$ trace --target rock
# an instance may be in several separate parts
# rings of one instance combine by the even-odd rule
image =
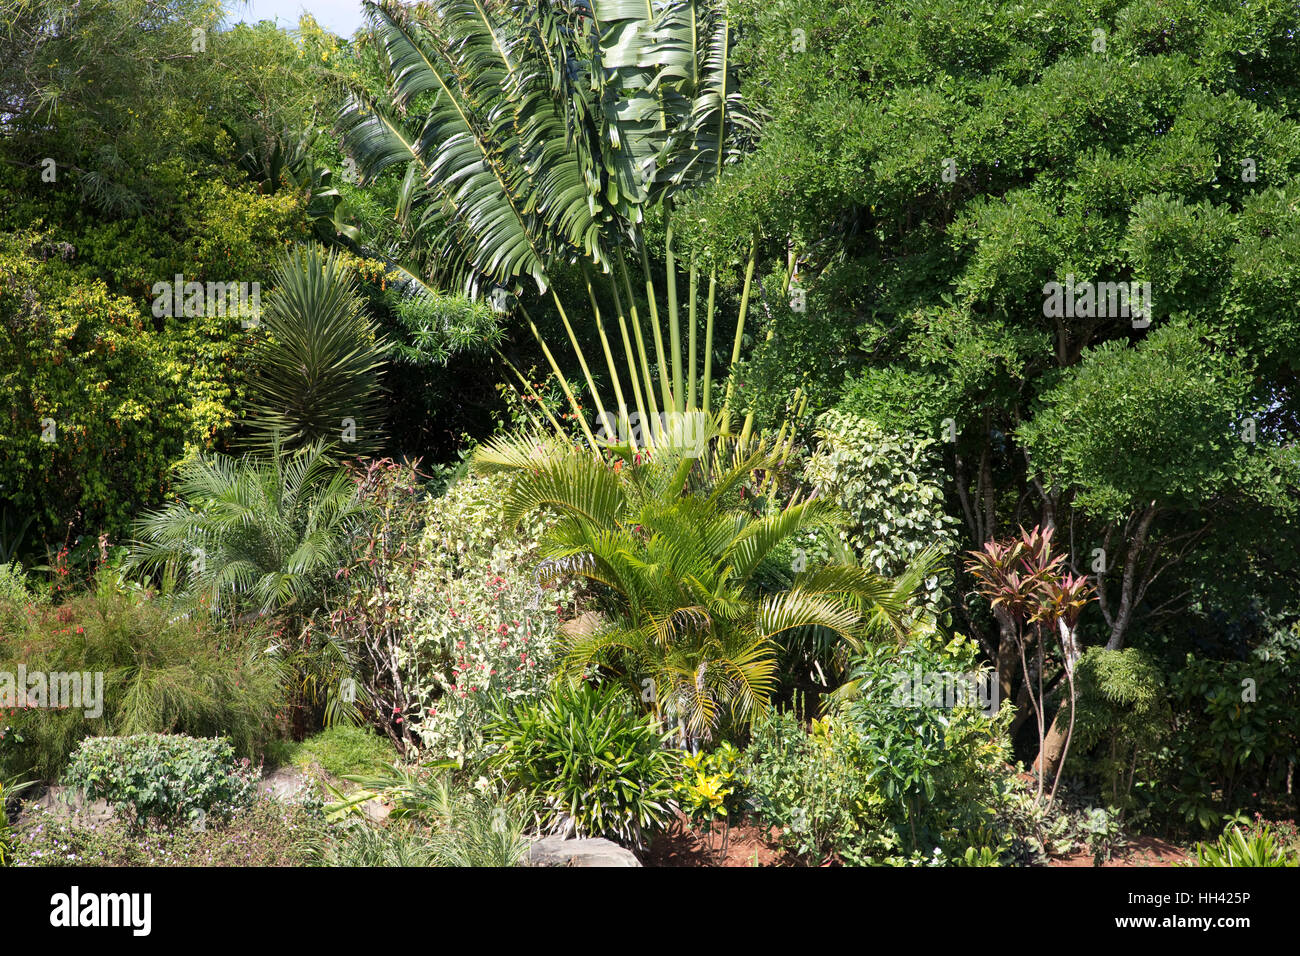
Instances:
[[[341,787],[345,791],[355,789],[355,785],[342,781],[336,780],[322,770],[317,770],[316,775],[289,767],[281,767],[265,775],[257,784],[259,792],[287,804],[300,803],[317,793],[317,778]],[[392,812],[392,807],[377,797],[360,804],[359,810],[371,823],[383,823]]]
[[[51,786],[38,798],[30,801],[30,806],[42,808],[48,816],[81,828],[97,828],[113,820],[116,814],[113,808],[103,799],[87,802],[82,794],[74,789],[61,786]],[[29,804],[24,803],[24,812]]]
[[[567,839],[557,835],[539,838],[530,847],[526,865],[532,867],[641,867],[641,863],[632,852],[606,839],[601,838],[581,839]]]
[[[258,791],[282,802],[289,803],[300,802],[312,793],[314,787],[307,775],[293,768],[283,767],[266,774],[257,784]]]

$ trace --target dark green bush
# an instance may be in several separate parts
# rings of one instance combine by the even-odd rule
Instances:
[[[84,739],[65,770],[64,782],[92,799],[103,799],[117,809],[132,809],[136,827],[142,827],[152,820],[165,825],[188,822],[202,827],[208,818],[226,820],[233,809],[250,803],[254,795],[254,775],[245,759],[241,768],[228,742],[217,738],[194,738],[178,735],[143,734],[129,737],[97,737]]]
[[[1151,656],[1135,647],[1112,652],[1095,646],[1089,649],[1078,662],[1075,677],[1077,699],[1073,743],[1081,767],[1099,782],[1102,796],[1111,807],[1126,809],[1132,802],[1130,795],[1136,779],[1145,779],[1154,748],[1170,729],[1170,716],[1163,674]]]
[[[1156,809],[1169,815],[1174,823],[1201,832],[1216,830],[1261,801],[1264,792],[1284,793],[1289,769],[1300,756],[1300,689],[1295,666],[1286,657],[1229,662],[1206,660],[1188,654],[1185,665],[1171,675],[1169,693],[1174,719],[1168,742],[1159,752],[1155,799]]]

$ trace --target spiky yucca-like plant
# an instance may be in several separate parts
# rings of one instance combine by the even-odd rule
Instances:
[[[597,664],[620,676],[660,719],[679,725],[684,744],[708,739],[727,721],[746,725],[765,710],[775,687],[778,645],[823,628],[854,648],[870,635],[906,631],[912,593],[869,571],[848,563],[800,571],[788,589],[764,593],[756,581],[760,567],[788,537],[814,526],[831,526],[839,515],[825,500],[791,498],[760,511],[748,506],[762,475],[778,471],[785,453],[758,445],[746,454],[729,458],[711,452],[696,460],[669,448],[637,463],[609,462],[563,443],[535,438],[501,439],[479,450],[473,463],[480,472],[506,471],[515,475],[503,508],[508,522],[540,510],[554,514],[555,521],[542,543],[541,580],[575,574],[607,591],[612,609],[593,625],[573,627],[568,634],[565,670],[574,676]],[[921,575],[912,575],[912,592],[920,585]]]
[[[348,452],[373,451],[381,434],[384,414],[379,377],[388,347],[365,312],[354,275],[336,252],[328,253],[315,243],[289,251],[276,270],[264,317],[267,336],[256,352],[256,371],[250,384],[251,430],[263,447],[277,434],[284,447],[293,450],[318,441],[334,442]]]

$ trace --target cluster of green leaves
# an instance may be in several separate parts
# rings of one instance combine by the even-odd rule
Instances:
[[[22,742],[0,748],[0,773],[33,774],[43,779],[55,779],[82,738],[100,734],[180,733],[200,737],[225,735],[241,757],[256,758],[280,732],[278,721],[284,702],[282,672],[266,654],[263,640],[246,629],[230,632],[200,617],[187,617],[160,600],[121,591],[104,581],[98,591],[77,595],[58,605],[28,603],[15,616],[22,625],[0,637],[0,669],[13,675],[21,662],[30,672],[103,674],[102,716],[88,718],[83,709],[20,707],[6,719]]]
[[[1257,804],[1263,794],[1284,789],[1286,775],[1300,750],[1300,711],[1293,663],[1287,660],[1214,661],[1188,655],[1185,664],[1170,676],[1169,685],[1174,724],[1166,746],[1160,750],[1159,789],[1153,794],[1159,810],[1165,811],[1178,824],[1202,832],[1215,829],[1238,816],[1242,808]]]
[[[820,493],[830,497],[847,516],[846,527],[839,533],[864,566],[889,577],[900,575],[925,551],[936,548],[943,557],[953,555],[959,546],[956,520],[946,513],[944,483],[947,477],[941,472],[936,440],[926,436],[893,436],[871,421],[832,408],[818,419],[820,441],[805,467],[805,477]],[[951,589],[950,575],[935,575],[925,581],[925,602],[938,613],[945,602],[945,588]]]
[[[181,735],[144,734],[125,737],[86,737],[73,754],[63,776],[64,783],[84,793],[90,799],[104,799],[116,809],[133,811],[135,826],[142,828],[153,820],[165,825],[186,822],[202,827],[209,816],[216,820],[226,819],[234,808],[251,804],[255,790],[254,775],[245,759],[241,768],[228,741],[218,738],[194,738]]]
[[[555,516],[542,542],[542,580],[582,577],[601,592],[602,613],[586,627],[569,629],[564,667],[573,676],[598,666],[618,678],[660,718],[678,724],[683,743],[742,730],[766,710],[776,686],[780,643],[819,634],[854,647],[867,635],[899,630],[919,583],[921,563],[893,581],[848,562],[800,570],[787,588],[769,591],[760,587],[760,572],[785,539],[812,527],[832,530],[839,516],[828,501],[787,496],[770,478],[780,471],[788,449],[758,444],[729,454],[706,446],[700,458],[679,447],[611,462],[574,447],[525,436],[497,441],[478,449],[475,469],[513,477],[503,511],[508,524],[537,513]]]
[[[1156,747],[1170,731],[1172,716],[1169,706],[1165,677],[1152,656],[1137,648],[1110,651],[1091,647],[1079,660],[1075,674],[1077,696],[1074,732],[1074,741],[1080,755],[1084,757],[1085,773],[1095,776],[1109,806],[1122,810],[1132,806],[1131,793],[1136,779],[1150,779],[1148,772]],[[1144,771],[1141,778],[1137,776],[1140,764]]]
[[[1043,393],[1037,413],[1016,432],[1030,460],[1052,486],[1079,488],[1073,505],[1088,514],[1107,519],[1120,518],[1152,501],[1173,509],[1190,510],[1233,494],[1247,497],[1260,508],[1282,503],[1290,492],[1285,475],[1294,470],[1293,452],[1281,446],[1255,448],[1241,437],[1242,420],[1250,410],[1250,381],[1239,360],[1207,348],[1196,331],[1187,325],[1169,323],[1153,331],[1139,350],[1111,341],[1089,350],[1081,364]]]
[[[162,499],[171,464],[191,449],[205,447],[232,423],[236,401],[230,367],[246,337],[237,319],[205,318],[185,328],[150,326],[137,303],[117,293],[75,263],[77,251],[46,233],[22,231],[0,237],[0,400],[11,409],[12,420],[0,436],[0,507],[37,519],[28,536],[34,540],[63,531],[67,525],[105,529],[115,537],[124,534],[135,509]]]
[[[935,637],[920,637],[900,647],[873,644],[854,660],[847,686],[853,694],[832,698],[832,713],[838,712],[857,737],[857,756],[884,802],[885,815],[907,853],[928,858],[937,851],[952,856],[986,845],[1000,853],[1003,848],[993,835],[995,814],[1010,782],[1008,728],[1013,708],[999,708],[996,693],[980,694],[996,684],[992,675],[980,662],[976,644],[958,635],[946,643]],[[932,699],[927,688],[939,680],[951,689],[952,699]]]
[[[853,734],[834,723],[821,725],[810,735],[791,711],[774,712],[756,726],[744,760],[745,787],[758,820],[767,826],[779,828],[781,844],[794,859],[813,866],[834,858],[850,865],[871,865],[901,850],[886,821],[884,799],[871,781],[869,770],[857,759]]]
[[[228,5],[218,0],[175,0],[162,8],[145,0],[99,0],[71,5],[55,0],[4,0],[2,34],[8,55],[0,72],[0,87],[9,113],[5,131],[37,183],[40,169],[32,157],[52,156],[59,164],[59,183],[70,183],[77,201],[108,217],[129,221],[174,199],[168,178],[157,173],[170,164],[213,165],[236,156],[232,143],[223,136],[223,126],[247,141],[262,142],[285,129],[304,130],[313,125],[316,107],[329,100],[328,69],[341,44],[307,20],[296,36],[269,23],[220,29]]]
[[[237,459],[221,455],[197,456],[179,463],[175,502],[144,516],[137,523],[140,540],[133,548],[132,565],[142,570],[161,573],[205,610],[228,617],[241,614],[278,612],[304,618],[324,606],[325,595],[345,557],[350,535],[356,531],[366,511],[353,479],[336,461],[329,447],[319,441],[289,453],[276,438],[269,449]]]
[[[1255,832],[1247,833],[1240,827],[1231,827],[1222,834],[1216,843],[1197,843],[1195,850],[1196,865],[1203,867],[1300,867],[1300,860],[1294,852],[1283,845],[1276,835],[1266,827],[1257,828]]]
[[[767,114],[758,148],[677,212],[680,248],[743,247],[755,233],[781,241],[781,263],[761,261],[759,287],[769,290],[743,377],[769,424],[792,385],[898,433],[941,437],[945,418],[955,424],[947,512],[963,518],[970,547],[1018,525],[1072,524],[1075,568],[1106,538],[1109,600],[1083,619],[1084,635],[1099,630],[1102,615],[1119,644],[1128,630],[1179,632],[1185,619],[1150,612],[1189,609],[1211,629],[1215,611],[1246,616],[1256,598],[1294,614],[1295,534],[1297,401],[1294,316],[1284,305],[1300,290],[1300,233],[1295,212],[1300,180],[1299,43],[1292,6],[1280,0],[1133,2],[1093,9],[1055,0],[1032,8],[1002,0],[973,7],[958,0],[911,3],[742,0],[731,5],[739,25],[735,59],[751,103]],[[1128,316],[1045,316],[1043,285],[1072,275],[1079,281],[1151,282],[1154,306],[1150,328],[1135,328]],[[1149,538],[1128,555],[1120,545],[1132,512],[1154,508]],[[966,631],[992,646],[991,621],[957,601]],[[1132,620],[1114,614],[1123,575],[1132,567]],[[802,309],[777,295],[792,259]]]
[[[388,347],[367,315],[357,289],[357,279],[339,255],[313,244],[293,250],[282,259],[273,277],[274,288],[267,300],[264,320],[267,334],[254,355],[256,370],[250,383],[251,427],[266,446],[278,435],[286,452],[317,442],[333,442],[352,454],[376,450],[383,432],[383,410],[379,380]]]
[[[1001,857],[1008,865],[1027,866],[1046,865],[1050,858],[1066,855],[1089,838],[1080,813],[1067,797],[1047,803],[1036,794],[1034,786],[1022,780],[1011,780],[996,808],[992,829],[1002,848]]]
[[[402,866],[507,867],[519,864],[528,852],[529,840],[526,833],[534,819],[534,802],[527,793],[511,793],[496,785],[468,787],[445,772],[395,768],[379,775],[348,775],[348,779],[362,786],[362,790],[331,806],[331,812],[345,811],[378,794],[393,807],[391,822],[381,829],[348,818],[324,855],[327,865],[358,866]]]
[[[539,824],[550,831],[571,827],[580,836],[601,836],[641,848],[645,837],[666,826],[673,804],[673,784],[677,774],[677,752],[667,747],[667,736],[650,716],[639,713],[624,689],[611,682],[598,687],[585,681],[573,686],[562,681],[542,700],[502,705],[486,729],[495,751],[487,761],[507,782],[540,800]]]
[[[950,702],[928,700],[913,681],[946,678],[953,682],[981,672],[974,644],[959,638],[945,645],[932,638],[919,637],[900,648],[889,644],[870,645],[854,658],[848,685],[829,701],[828,715],[807,732],[791,712],[759,725],[745,756],[746,793],[754,800],[759,820],[782,829],[782,842],[796,858],[815,865],[832,858],[853,865],[992,865],[1013,851],[999,817],[1012,789],[1006,728],[1011,709],[994,716],[974,698],[973,683],[956,692],[962,696]]]

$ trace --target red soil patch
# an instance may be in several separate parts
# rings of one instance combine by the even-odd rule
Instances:
[[[717,851],[721,845],[721,828],[715,825],[712,852],[705,833],[679,812],[665,831],[654,838],[642,862],[648,867],[769,867],[787,865],[775,830],[769,840],[767,829],[741,821],[731,826],[726,852],[720,859]]]
[[[1169,867],[1186,862],[1192,858],[1187,850],[1159,838],[1148,836],[1137,836],[1129,839],[1125,847],[1101,865],[1105,867]],[[1094,865],[1092,853],[1084,847],[1066,856],[1050,860],[1047,866],[1062,867],[1090,867]]]

